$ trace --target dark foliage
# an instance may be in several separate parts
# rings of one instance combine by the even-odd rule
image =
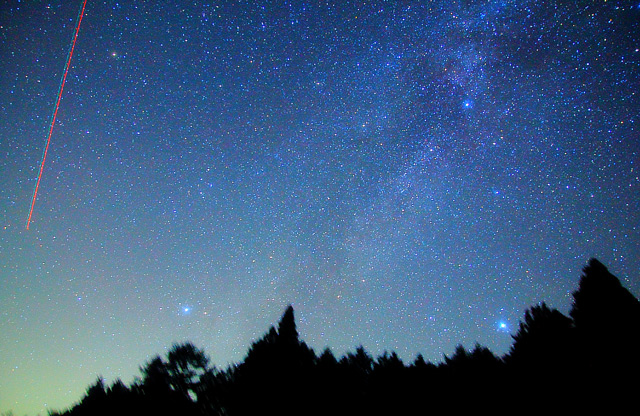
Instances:
[[[597,259],[592,259],[584,269],[578,290],[573,293],[574,300],[570,315],[575,324],[579,341],[583,344],[585,356],[589,367],[596,368],[603,370],[607,367],[618,370],[629,366],[629,351],[632,346],[637,346],[639,339],[640,303]],[[636,361],[634,365],[637,371],[637,356],[635,353]]]
[[[588,392],[588,397],[614,396],[622,399],[635,396],[637,392],[640,367],[640,355],[636,352],[640,341],[640,303],[602,263],[592,258],[583,271],[578,290],[573,293],[574,300],[570,314],[575,326],[575,338],[577,345],[575,352],[579,365],[576,375],[585,385],[582,390]]]
[[[100,377],[88,388],[85,397],[69,411],[53,414],[69,416],[96,415],[275,415],[433,414],[485,410],[523,413],[591,410],[606,403],[608,411],[613,412],[631,403],[635,393],[640,360],[636,351],[640,318],[640,302],[599,262],[593,258],[585,268],[568,317],[542,303],[526,311],[508,355],[498,357],[485,347],[477,345],[470,351],[460,345],[438,365],[426,362],[421,354],[408,366],[393,351],[374,358],[361,346],[338,359],[326,348],[319,356],[300,339],[291,305],[286,309],[279,323],[251,345],[243,362],[221,371],[210,366],[208,357],[191,343],[175,344],[168,353],[166,359],[156,356],[141,367],[142,378],[128,387],[119,380],[107,387]]]
[[[540,304],[525,311],[524,321],[520,323],[518,332],[513,336],[514,342],[509,353],[504,360],[512,367],[527,377],[536,378],[562,375],[560,373],[568,371],[572,361],[571,354],[573,350],[573,321],[555,309],[549,309],[545,303]]]

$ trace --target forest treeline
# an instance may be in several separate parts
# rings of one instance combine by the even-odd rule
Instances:
[[[610,413],[636,402],[639,384],[640,356],[639,350],[640,302],[597,259],[591,259],[584,269],[568,317],[543,303],[527,309],[507,353],[500,358],[479,344],[469,351],[460,345],[439,364],[428,363],[419,355],[412,363],[404,363],[393,351],[374,358],[362,347],[337,358],[328,348],[318,354],[298,337],[292,306],[287,308],[278,324],[269,328],[265,335],[251,345],[243,362],[221,370],[212,365],[204,351],[189,342],[173,345],[164,358],[158,355],[140,367],[141,376],[128,386],[119,380],[107,386],[101,378],[88,388],[84,397],[68,411],[51,413],[57,416],[111,415],[298,415],[441,414],[447,412],[488,410],[519,413],[595,410],[604,405]]]

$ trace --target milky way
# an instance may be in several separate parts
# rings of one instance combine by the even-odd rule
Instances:
[[[141,364],[178,341],[189,340],[205,350],[219,368],[242,360],[250,343],[276,322],[288,304],[294,305],[301,338],[317,351],[329,346],[337,356],[362,345],[374,356],[393,350],[408,363],[418,354],[437,364],[457,346],[485,345],[498,355],[506,353],[525,309],[543,301],[567,314],[583,267],[592,256],[601,260],[637,297],[640,293],[640,195],[638,114],[640,109],[640,4],[626,1],[568,1],[298,2],[109,2],[88,1],[30,227],[24,228],[53,104],[81,2],[5,2],[0,8],[0,210],[2,221],[0,233],[0,411],[35,414],[71,405],[98,375],[131,383]]]

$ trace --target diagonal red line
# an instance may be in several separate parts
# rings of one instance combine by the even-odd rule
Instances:
[[[56,103],[55,109],[53,115],[41,164],[32,200],[29,214],[26,225],[27,231],[29,228],[41,179],[50,143],[62,95],[66,79],[69,69],[80,27],[86,6],[87,0],[84,0],[73,40],[66,65]]]

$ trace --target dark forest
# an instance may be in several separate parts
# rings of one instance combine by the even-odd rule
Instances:
[[[100,377],[88,388],[84,397],[69,410],[51,413],[57,416],[110,415],[189,415],[326,414],[439,414],[448,412],[491,410],[500,412],[521,413],[594,410],[600,408],[613,412],[634,403],[638,391],[640,303],[599,260],[592,259],[584,269],[568,317],[543,303],[527,309],[516,333],[509,352],[500,357],[478,344],[470,350],[460,345],[439,364],[428,363],[419,355],[412,363],[404,363],[393,351],[374,358],[362,346],[338,358],[328,348],[318,354],[299,338],[291,305],[286,309],[280,321],[250,346],[244,360],[223,370],[212,365],[204,351],[189,342],[173,345],[165,357],[157,356],[140,367],[141,376],[129,386],[118,380],[108,387]]]

